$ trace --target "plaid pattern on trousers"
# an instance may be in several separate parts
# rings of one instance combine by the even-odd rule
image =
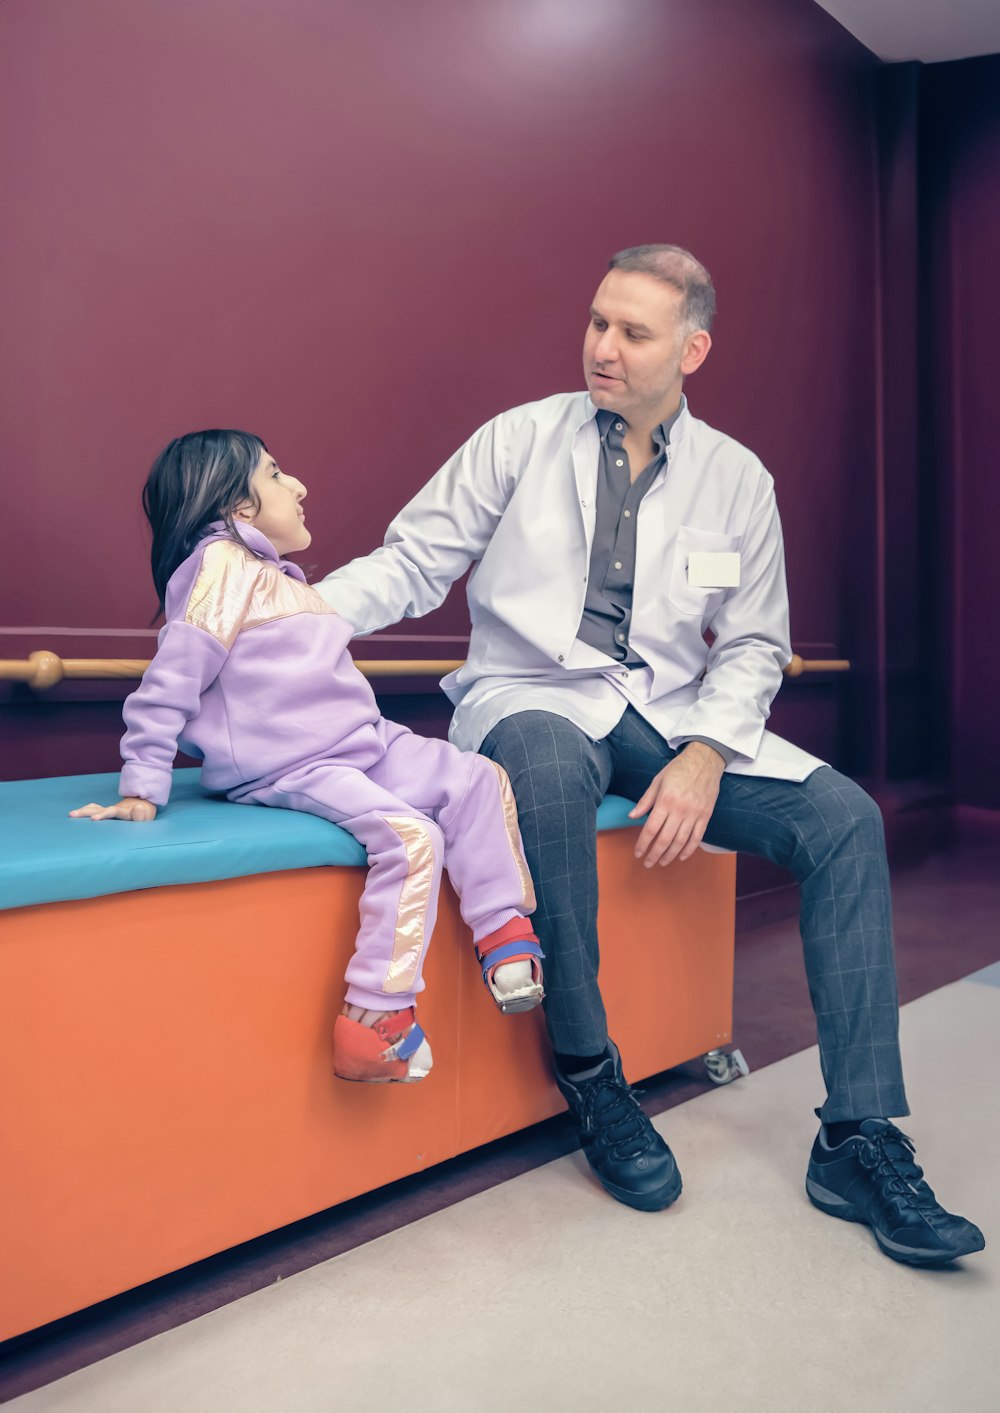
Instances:
[[[826,765],[800,783],[724,773],[705,842],[764,857],[790,868],[801,886],[800,924],[808,985],[816,1016],[821,1068],[828,1095],[820,1113],[824,1122],[907,1115],[898,1039],[898,1001],[893,950],[890,889],[881,813],[860,786]],[[607,1041],[607,1022],[598,983],[596,811],[609,789],[635,801],[676,753],[631,706],[608,736],[596,743],[572,723],[552,713],[528,710],[504,719],[489,734],[479,749],[507,769],[515,794],[523,843],[539,901],[533,923],[545,949],[546,1017],[554,1048],[563,1054],[599,1054]]]

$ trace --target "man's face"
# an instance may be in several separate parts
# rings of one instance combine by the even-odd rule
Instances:
[[[603,280],[595,296],[584,344],[584,371],[588,390],[595,406],[621,414],[630,424],[653,426],[671,414],[679,403],[682,377],[699,365],[708,349],[695,359],[690,346],[692,339],[708,340],[707,334],[685,336],[678,317],[683,295],[676,289],[646,273],[611,270]]]

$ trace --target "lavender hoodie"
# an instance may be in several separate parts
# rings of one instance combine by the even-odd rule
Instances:
[[[139,686],[125,701],[120,795],[141,797],[161,807],[169,797],[176,748],[203,759],[202,781],[209,790],[229,791],[252,782],[276,780],[292,766],[314,759],[334,757],[365,769],[383,754],[375,728],[380,715],[372,690],[346,650],[354,629],[307,583],[299,566],[279,558],[268,538],[250,526],[239,528],[245,542],[260,558],[232,540],[220,524],[171,575],[165,598],[165,624],[159,635],[157,651]]]

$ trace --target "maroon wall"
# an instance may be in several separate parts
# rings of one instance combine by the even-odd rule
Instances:
[[[689,245],[713,270],[721,299],[715,351],[688,391],[696,412],[755,447],[776,476],[786,529],[796,648],[852,656],[858,669],[850,684],[788,685],[774,717],[778,728],[854,770],[871,767],[878,649],[875,615],[875,203],[872,57],[810,0],[424,0],[422,4],[252,0],[7,0],[0,9],[0,143],[10,251],[0,270],[0,420],[5,430],[6,524],[0,657],[48,646],[65,655],[148,654],[151,593],[137,496],[150,459],[169,436],[204,425],[242,425],[261,432],[284,465],[309,483],[314,563],[322,570],[376,544],[391,513],[474,427],[500,408],[580,384],[579,353],[589,298],[613,249],[650,239]],[[111,767],[118,728],[114,689],[61,687],[47,700],[6,688],[7,775]],[[409,651],[461,656],[465,606],[458,594],[436,616],[407,628],[425,641]]]
[[[926,349],[923,395],[927,483],[936,487],[936,536],[928,548],[951,567],[950,580],[938,611],[943,617],[939,654],[942,680],[949,685],[951,772],[956,799],[963,804],[1000,809],[1000,652],[1000,555],[997,538],[1000,521],[1000,398],[996,388],[1000,342],[1000,56],[931,67],[923,76],[922,139],[926,155],[925,170],[923,287],[931,294],[925,303],[922,339]]]
[[[918,457],[920,262],[918,209],[921,161],[919,130],[921,64],[886,65],[876,74],[879,196],[877,219],[879,272],[876,303],[880,357],[877,372],[877,498],[875,531],[877,560],[879,639],[877,656],[879,679],[875,725],[880,774],[896,779],[943,772],[947,753],[944,732],[925,730],[941,663],[928,650],[928,625],[922,593],[926,564],[920,532],[924,493]]]

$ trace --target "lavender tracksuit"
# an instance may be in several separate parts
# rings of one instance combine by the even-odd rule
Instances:
[[[248,550],[218,528],[178,568],[169,581],[157,652],[137,690],[126,700],[120,793],[166,805],[177,746],[203,759],[202,782],[235,800],[313,812],[344,827],[368,849],[370,870],[360,905],[361,923],[354,956],[347,969],[347,1000],[374,1009],[406,1008],[423,988],[422,965],[434,924],[443,863],[461,899],[462,914],[477,940],[534,909],[534,894],[521,846],[512,792],[504,770],[481,756],[460,752],[446,742],[418,737],[381,717],[372,690],[348,654],[352,626],[307,584],[299,567],[278,557],[269,539],[249,526],[239,528]]]

